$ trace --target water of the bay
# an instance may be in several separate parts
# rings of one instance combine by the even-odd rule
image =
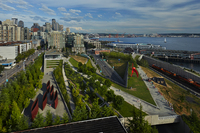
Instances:
[[[143,43],[150,44],[159,45],[163,47],[166,47],[166,49],[173,50],[178,50],[195,51],[200,52],[200,38],[188,38],[180,37],[176,38],[172,37],[166,38],[166,44],[164,41],[165,38],[144,37],[139,37],[137,38],[99,38],[99,40],[108,41],[117,41],[119,39],[119,41],[133,43]],[[191,69],[195,70],[200,72],[200,64],[189,63],[177,62],[171,62],[174,64]]]

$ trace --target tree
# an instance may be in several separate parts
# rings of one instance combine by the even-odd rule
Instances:
[[[73,113],[72,117],[72,121],[75,121],[73,122],[77,121],[86,120],[88,117],[88,112],[86,108],[86,106],[77,106]]]
[[[116,97],[115,95],[115,100],[113,101],[114,107],[115,108],[119,110],[120,109],[122,104],[123,104],[124,100],[125,99],[121,96],[117,95]]]
[[[4,69],[4,66],[2,65],[0,65],[0,75],[1,73]]]
[[[24,115],[22,115],[19,120],[19,122],[17,126],[17,130],[19,131],[24,130],[29,128],[28,119],[28,117]]]
[[[57,125],[61,123],[60,118],[59,114],[58,116],[57,114],[56,117],[54,119],[53,125]]]
[[[39,46],[38,45],[37,50],[41,50],[41,46]]]
[[[111,116],[114,115],[114,112],[111,107],[103,106],[102,109],[102,116],[105,117]]]
[[[32,128],[36,128],[43,127],[46,125],[46,122],[44,122],[45,118],[44,119],[43,115],[38,112],[38,113],[34,120],[33,119]]]
[[[16,126],[18,125],[18,122],[21,116],[21,113],[19,108],[16,102],[14,101],[13,100],[12,105],[11,119],[11,123],[12,127],[10,127],[14,130],[16,130]]]
[[[112,84],[110,80],[108,79],[106,79],[104,84],[109,88],[111,85]]]
[[[106,96],[107,98],[108,103],[109,102],[114,101],[115,95],[113,90],[109,90],[109,92],[108,90]]]
[[[144,116],[142,111],[142,107],[140,104],[140,110],[137,111],[136,107],[134,105],[133,108],[132,115],[132,119],[128,119],[128,125],[127,125],[129,129],[129,132],[132,133],[153,133],[151,132],[155,133],[159,133],[158,132],[154,127],[152,130],[151,125],[149,125],[147,121],[144,120]]]
[[[68,123],[69,122],[69,118],[67,113],[65,112],[63,115],[61,123],[64,124],[64,123]]]
[[[182,94],[180,97],[180,101],[183,102],[185,100],[185,96]]]
[[[27,108],[29,106],[30,102],[31,101],[27,98],[26,98],[23,103],[24,108]]]
[[[51,126],[53,122],[53,118],[52,120],[53,117],[51,112],[50,111],[49,109],[46,114],[46,124],[47,126]]]

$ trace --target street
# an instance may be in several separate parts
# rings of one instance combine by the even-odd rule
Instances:
[[[102,71],[102,72],[105,76],[105,77],[113,80],[119,83],[124,85],[125,83],[123,79],[116,73],[114,69],[107,65],[108,64],[104,61],[102,59],[99,55],[92,54],[92,55],[94,58],[94,59],[99,66]]]
[[[23,61],[18,62],[20,63],[16,63],[16,65],[10,69],[3,69],[5,70],[1,73],[4,73],[2,77],[0,77],[0,84],[1,86],[4,82],[5,84],[6,79],[6,75],[7,75],[7,79],[10,79],[13,75],[22,70],[23,70]],[[38,55],[39,51],[35,52],[32,56],[31,54],[28,58],[29,59],[25,61],[25,65],[26,65],[30,64],[31,60],[36,58]]]

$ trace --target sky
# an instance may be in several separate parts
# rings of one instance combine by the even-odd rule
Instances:
[[[64,31],[68,26],[72,32],[89,33],[118,33],[135,34],[168,33],[200,33],[200,0],[0,0],[0,20],[5,21],[6,19],[17,18],[23,21],[25,26],[30,28],[34,24],[32,23],[37,23],[41,26],[45,24],[45,22],[52,22],[52,19],[56,19],[56,21],[64,26]]]

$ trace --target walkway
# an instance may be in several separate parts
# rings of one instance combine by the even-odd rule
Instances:
[[[70,98],[70,104],[72,115],[74,110],[75,110],[75,106],[72,94],[71,89],[69,87],[68,79],[67,79],[64,69],[64,63],[69,61],[64,57],[63,58],[63,67],[62,68],[63,78],[66,86],[67,94],[69,94]]]

